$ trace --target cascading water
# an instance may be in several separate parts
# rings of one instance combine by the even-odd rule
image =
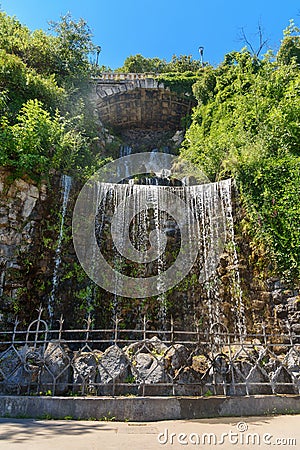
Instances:
[[[57,243],[55,254],[54,267],[53,275],[52,280],[52,289],[48,301],[48,312],[51,325],[52,324],[54,305],[55,301],[55,297],[57,290],[59,282],[59,278],[58,274],[61,262],[61,248],[62,244],[65,219],[71,186],[72,178],[66,175],[62,175],[61,182],[62,201],[61,214],[59,233]]]
[[[1,270],[0,277],[0,297],[4,296],[3,295],[5,284],[5,268],[2,272]]]
[[[123,165],[121,163],[118,169],[118,175],[119,177],[122,171],[122,173],[125,180],[129,178],[130,177],[128,163],[126,160]],[[119,149],[119,158],[126,157],[124,156],[129,156],[132,152],[132,147],[131,147],[127,145],[121,145]],[[117,318],[118,312],[118,295],[115,293],[114,295],[112,307],[113,314],[114,320]],[[114,251],[114,263],[117,268],[120,269],[121,260],[117,251]],[[116,283],[118,283],[117,278],[115,282]],[[116,285],[116,289],[117,291],[117,287]]]
[[[235,302],[236,320],[237,333],[242,336],[246,333],[245,312],[245,306],[243,300],[241,285],[240,275],[239,270],[239,263],[237,251],[237,246],[235,240],[234,227],[234,223],[232,205],[232,187],[231,180],[226,180],[223,184],[221,191],[222,203],[224,210],[224,216],[227,220],[226,227],[228,231],[231,247],[233,266],[233,279],[231,285],[231,295]]]
[[[157,298],[157,318],[163,328],[167,315],[167,294],[165,290],[163,273],[175,262],[178,255],[178,243],[182,238],[180,227],[161,205],[171,205],[175,195],[183,201],[187,209],[184,213],[187,219],[187,240],[191,248],[197,248],[198,256],[191,273],[197,274],[198,284],[203,286],[204,299],[198,299],[206,313],[207,318],[206,323],[210,326],[216,322],[222,322],[224,315],[220,293],[220,280],[218,274],[220,259],[225,247],[229,249],[231,265],[234,269],[231,278],[231,308],[236,319],[236,330],[242,335],[244,328],[244,308],[240,283],[236,245],[234,239],[234,225],[231,198],[231,179],[215,183],[187,186],[165,186],[149,184],[143,185],[130,183],[126,184],[99,183],[99,197],[103,200],[97,210],[96,225],[97,242],[106,259],[117,271],[130,276],[145,278],[156,276]],[[113,304],[113,314],[116,314],[118,307],[118,298],[115,293]],[[110,238],[114,220],[118,224],[114,226],[116,241]],[[115,213],[121,203],[123,210]],[[145,255],[147,251],[151,253],[151,257]],[[116,292],[120,291],[120,286],[116,286]],[[125,207],[127,200],[131,206]],[[116,283],[120,283],[120,279],[116,278]],[[192,210],[192,218],[188,212]]]
[[[119,154],[119,158],[126,157],[124,156],[128,156],[132,153],[132,149],[130,146],[122,145],[120,147]],[[125,160],[124,165],[124,172],[125,178],[128,178],[129,176],[129,169],[128,164]]]

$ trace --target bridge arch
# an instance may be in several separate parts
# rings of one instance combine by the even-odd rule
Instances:
[[[106,73],[93,80],[94,89],[93,96],[99,119],[105,126],[109,126],[118,131],[130,129],[177,130],[182,129],[182,118],[189,114],[193,105],[193,101],[188,96],[181,96],[171,91],[149,74],[130,74]]]

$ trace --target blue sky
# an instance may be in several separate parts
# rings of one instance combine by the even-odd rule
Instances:
[[[269,42],[269,47],[276,50],[280,44],[283,29],[288,25],[289,19],[294,18],[298,25],[300,21],[300,0],[254,0],[248,1],[204,0],[152,0],[148,1],[136,0],[55,0],[48,1],[38,0],[0,0],[1,8],[10,15],[16,15],[20,21],[31,29],[41,28],[47,30],[49,20],[57,21],[61,15],[70,11],[75,19],[82,17],[86,19],[94,34],[94,43],[102,47],[99,63],[115,68],[122,66],[126,57],[139,53],[146,57],[160,57],[169,61],[173,54],[191,54],[195,58],[199,58],[198,47],[204,45],[204,59],[214,65],[218,64],[229,51],[242,49],[243,44],[240,40],[240,29],[243,27],[249,39],[256,48],[258,40],[256,35],[258,23],[260,23]]]

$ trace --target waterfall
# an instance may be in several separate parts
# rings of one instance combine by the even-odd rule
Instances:
[[[70,176],[62,175],[61,182],[62,205],[61,210],[60,226],[56,249],[55,253],[54,268],[52,280],[52,288],[48,302],[48,312],[50,320],[50,323],[52,323],[54,307],[55,299],[56,294],[59,281],[59,277],[58,274],[61,262],[61,249],[63,237],[64,224],[71,185],[72,180]]]
[[[118,176],[120,176],[122,172],[124,178],[123,183],[127,184],[125,180],[130,178],[130,169],[128,165],[128,161],[125,161],[123,165],[121,163],[118,169]],[[132,147],[131,147],[127,145],[121,145],[119,151],[119,158],[125,157],[131,155],[132,151]],[[118,307],[118,296],[115,292],[114,295],[112,306],[112,313],[114,320],[116,319],[119,312]],[[121,259],[118,252],[114,250],[114,264],[118,270],[119,269],[120,269],[119,265],[121,264]],[[118,281],[116,277],[115,284],[115,291],[117,291],[119,280]],[[132,181],[133,180],[128,180],[131,185],[130,181]],[[114,200],[117,201],[117,198]]]
[[[243,295],[241,287],[241,283],[239,269],[239,262],[237,250],[237,246],[235,241],[234,226],[233,212],[232,205],[232,189],[231,180],[225,180],[222,185],[221,193],[222,199],[222,205],[224,206],[225,212],[224,216],[226,217],[227,223],[227,230],[229,235],[229,239],[231,244],[232,259],[233,263],[233,279],[231,285],[232,298],[235,303],[236,319],[236,331],[241,337],[246,333],[245,312],[245,308],[243,300]]]
[[[237,330],[242,334],[244,327],[244,308],[238,268],[238,259],[234,234],[234,224],[231,200],[231,180],[191,186],[169,186],[153,185],[146,179],[147,185],[129,183],[125,184],[99,183],[99,198],[103,198],[101,205],[97,207],[96,228],[97,241],[101,251],[117,272],[137,278],[154,277],[158,294],[158,317],[162,325],[166,322],[167,312],[166,279],[163,275],[170,264],[170,256],[177,241],[183,237],[179,226],[171,213],[174,195],[182,201],[186,208],[182,213],[186,218],[185,237],[190,249],[196,249],[198,256],[193,270],[197,272],[198,281],[206,294],[205,307],[207,311],[209,325],[221,321],[223,316],[218,270],[221,255],[225,247],[229,249],[230,266],[234,268],[231,278],[231,301],[236,321]],[[118,296],[114,293],[113,313],[116,313],[118,306]],[[116,292],[120,292],[120,278],[116,277]]]
[[[119,153],[119,157],[121,158],[127,156],[128,156],[132,153],[132,149],[130,146],[122,145],[120,147]],[[126,160],[124,163],[124,174],[125,178],[129,178],[129,170],[128,163]]]
[[[152,205],[154,214],[154,222],[156,233],[156,245],[158,249],[161,248],[161,235],[156,231],[160,230],[164,222],[164,212],[160,208],[160,193],[159,189],[151,189],[151,194]],[[158,278],[157,280],[158,288],[164,290],[164,282],[161,276],[165,269],[165,257],[164,252],[157,254],[157,272]],[[161,328],[164,329],[166,322],[167,313],[166,302],[166,298],[163,292],[157,299],[159,303],[159,320],[161,324]]]
[[[0,277],[0,297],[2,297],[4,292],[5,282],[5,267],[2,272],[1,270]]]
[[[90,281],[87,288],[87,299],[86,297],[87,304],[86,317],[93,317],[94,306],[95,292],[95,287],[96,287],[95,283],[91,280]],[[94,193],[95,197],[95,204],[98,205],[99,203],[100,183],[97,184],[97,189]],[[96,255],[96,248],[93,248],[92,256],[91,261],[92,272],[94,272],[94,266]],[[98,228],[95,232],[101,235],[104,224],[104,214],[102,217],[102,221],[99,225],[98,223]],[[97,211],[96,210],[95,213],[95,217],[97,213]]]

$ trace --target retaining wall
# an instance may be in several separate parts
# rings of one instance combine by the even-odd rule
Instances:
[[[136,397],[132,398],[124,397],[96,397],[92,398],[86,397],[62,397],[0,396],[0,417],[52,418],[59,419],[63,418],[82,419],[94,418],[100,420],[108,420],[113,418],[119,421],[129,420],[134,421],[180,420],[232,416],[252,416],[276,414],[291,414],[300,413],[300,395],[280,395],[274,396],[223,397],[211,397],[207,398],[199,397]]]

